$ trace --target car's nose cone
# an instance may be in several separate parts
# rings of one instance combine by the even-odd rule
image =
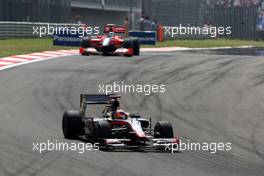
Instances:
[[[110,38],[105,38],[103,41],[102,46],[109,46],[110,42]]]

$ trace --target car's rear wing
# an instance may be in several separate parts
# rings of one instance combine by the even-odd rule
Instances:
[[[109,100],[109,95],[101,94],[81,94],[80,97],[80,101],[82,105],[82,103],[89,104],[108,104]]]
[[[81,94],[80,97],[80,106],[81,112],[83,112],[84,113],[86,109],[86,105],[108,105],[111,99],[121,98],[121,96],[116,94],[107,94],[109,95],[103,94]]]
[[[121,26],[117,26],[114,24],[107,24],[104,28],[104,33],[114,32],[115,33],[125,33],[125,27]]]

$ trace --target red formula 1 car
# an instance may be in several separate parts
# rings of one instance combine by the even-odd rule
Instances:
[[[90,37],[86,37],[81,41],[80,52],[81,55],[99,54],[108,55],[121,55],[128,56],[139,55],[140,53],[140,43],[138,38],[132,37],[125,38],[122,34],[124,35],[125,31],[125,27],[118,27],[113,24],[109,24],[104,27],[104,35]]]
[[[121,96],[113,94],[112,95],[92,94],[82,94],[80,97],[80,111],[66,111],[63,116],[62,126],[64,137],[70,139],[78,139],[87,140],[95,143],[99,143],[99,147],[106,150],[111,149],[159,149],[163,150],[170,145],[175,145],[179,143],[179,139],[174,137],[173,128],[169,122],[165,121],[158,121],[152,130],[152,123],[151,119],[147,120],[138,114],[132,114],[119,109],[119,103],[118,99]],[[92,111],[93,109],[86,110],[87,105],[103,105],[105,106],[102,112],[97,115],[99,116],[91,116]],[[86,111],[91,113],[87,116]]]

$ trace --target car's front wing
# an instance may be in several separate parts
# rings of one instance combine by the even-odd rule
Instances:
[[[103,139],[102,142],[101,148],[108,149],[139,149],[164,150],[168,150],[174,145],[178,145],[179,143],[179,139],[177,138],[153,138],[143,141],[133,141],[130,139]]]

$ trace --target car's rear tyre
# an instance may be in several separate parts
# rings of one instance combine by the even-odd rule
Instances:
[[[136,56],[140,55],[140,43],[139,39],[134,37],[131,37],[126,39],[125,38],[123,47],[126,48],[133,48],[133,55],[138,55]]]
[[[64,111],[62,122],[62,128],[64,137],[68,139],[73,139],[77,138],[78,135],[81,135],[83,126],[82,117],[79,111],[66,111],[65,113]]]
[[[172,125],[167,121],[161,121],[157,122],[154,128],[154,138],[173,138],[174,136]]]
[[[83,55],[90,55],[90,53],[89,52],[84,49],[86,49],[90,47],[91,47],[91,39],[89,38],[83,38],[81,42],[80,48],[81,47],[82,48],[82,52],[80,52],[82,56]]]
[[[81,42],[81,47],[83,48],[87,48],[91,47],[91,40],[88,36],[88,38],[83,38]]]
[[[96,122],[95,121],[94,128],[94,138],[97,142],[98,141],[101,139],[108,139],[112,137],[111,131],[111,127],[110,123],[106,120],[101,120]]]

